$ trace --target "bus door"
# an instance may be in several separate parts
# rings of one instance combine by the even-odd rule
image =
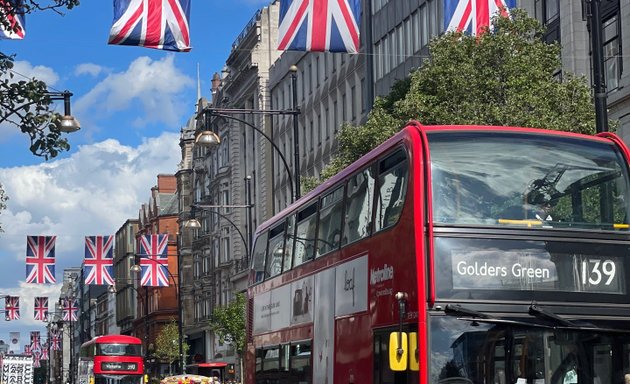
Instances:
[[[398,327],[375,330],[373,347],[374,349],[373,384],[388,384],[392,383],[401,384],[415,384],[419,383],[419,368],[418,359],[420,354],[417,348],[417,327],[411,327],[407,325],[402,329],[406,337],[404,341],[407,347],[408,354],[406,358],[405,369],[397,371],[393,370],[390,365],[390,352],[393,348],[390,342],[390,335],[399,331]]]

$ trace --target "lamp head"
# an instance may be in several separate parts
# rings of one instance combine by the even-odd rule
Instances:
[[[116,293],[117,291],[115,285],[111,285],[109,286],[108,287],[108,292],[112,294]]]
[[[130,268],[130,270],[131,272],[136,273],[140,273],[141,271],[141,266],[136,264],[134,265]]]
[[[200,132],[197,136],[195,140],[195,144],[197,144],[207,146],[215,146],[220,144],[221,140],[217,134],[211,131],[207,130]]]
[[[193,219],[186,220],[184,223],[184,227],[193,229],[197,229],[201,228],[201,223],[195,218],[191,218]]]
[[[79,121],[74,117],[70,115],[65,115],[60,118],[59,126],[59,130],[62,132],[67,133],[77,132],[76,131],[80,130],[81,126]]]

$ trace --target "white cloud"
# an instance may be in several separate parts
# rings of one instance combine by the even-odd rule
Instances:
[[[159,122],[178,127],[181,116],[181,111],[189,108],[189,100],[182,99],[182,93],[187,89],[194,86],[194,81],[179,70],[176,66],[174,61],[175,55],[168,55],[159,60],[152,60],[148,57],[141,57],[132,62],[125,72],[113,73],[101,81],[89,92],[73,102],[73,112],[82,122],[90,120],[96,117],[110,117],[122,111],[138,107],[142,110],[133,111],[137,115],[136,124],[143,125],[155,122]],[[95,124],[89,122],[84,125],[95,125]]]
[[[95,77],[102,73],[108,71],[105,67],[92,63],[84,63],[76,66],[74,73],[77,76],[85,75],[89,75]]]
[[[0,271],[0,293],[12,292],[16,286],[38,292],[31,284],[24,284],[26,235],[57,235],[56,246],[56,275],[58,281],[62,279],[64,268],[80,265],[83,259],[85,236],[114,234],[128,218],[136,219],[141,204],[149,202],[151,189],[157,182],[157,174],[174,174],[180,161],[179,135],[174,133],[164,133],[159,137],[146,140],[136,148],[125,146],[112,139],[81,147],[69,158],[36,165],[0,169],[0,179],[10,199],[7,203],[7,209],[0,214],[0,221],[5,232],[0,234],[0,259],[5,261]],[[34,293],[28,298],[31,310]]]
[[[28,80],[34,78],[45,82],[49,87],[55,85],[59,80],[59,76],[52,68],[40,65],[34,66],[30,63],[26,61],[15,61],[14,63],[13,72],[16,74],[15,81]]]

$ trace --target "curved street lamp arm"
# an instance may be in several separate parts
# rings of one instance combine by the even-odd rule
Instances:
[[[242,232],[239,228],[230,218],[225,215],[220,213],[217,211],[211,210],[206,208],[205,209],[203,205],[196,205],[195,204],[191,205],[191,207],[192,208],[198,209],[202,209],[203,211],[215,214],[229,222],[233,228],[237,231],[244,245],[245,249],[245,253],[248,258],[249,256],[249,249],[248,244],[245,237]]]
[[[282,152],[269,136],[260,129],[254,125],[240,118],[230,115],[209,111],[208,113],[212,116],[222,117],[227,119],[231,119],[242,123],[250,127],[263,136],[272,146],[278,154],[284,166],[287,173],[290,187],[291,197],[293,200],[295,197],[295,187],[293,181],[293,177],[295,176],[291,171],[286,159]]]

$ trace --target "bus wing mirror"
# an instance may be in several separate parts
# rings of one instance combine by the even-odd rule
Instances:
[[[418,336],[417,332],[410,332],[409,335],[409,369],[412,371],[419,371],[419,359],[418,340]]]
[[[389,340],[389,366],[392,371],[403,371],[407,370],[408,356],[408,340],[406,332],[391,332]]]

